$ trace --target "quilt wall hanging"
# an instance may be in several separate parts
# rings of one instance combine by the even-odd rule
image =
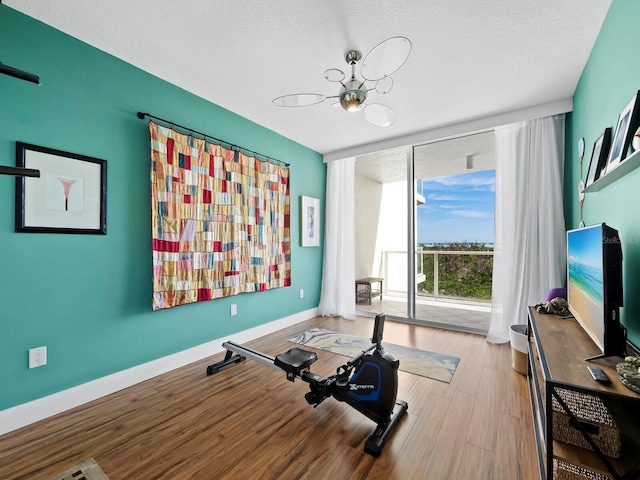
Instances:
[[[150,121],[153,284],[153,311],[249,292],[257,292],[291,285],[291,261],[289,168],[247,155],[237,150],[184,134]]]

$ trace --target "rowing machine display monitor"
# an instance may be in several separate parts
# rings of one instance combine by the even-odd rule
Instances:
[[[226,350],[225,359],[207,367],[207,375],[219,372],[222,368],[238,363],[248,358],[269,367],[285,372],[287,379],[293,382],[297,377],[309,384],[310,391],[305,394],[305,400],[316,407],[327,398],[331,397],[352,407],[376,423],[377,427],[365,443],[363,451],[374,456],[379,456],[384,444],[407,409],[407,403],[396,399],[398,384],[398,370],[399,362],[385,352],[381,345],[385,318],[385,314],[378,314],[375,320],[371,346],[350,359],[346,364],[339,367],[335,375],[324,377],[310,371],[311,366],[318,358],[316,353],[295,347],[274,357],[232,342],[226,342],[222,345]]]
[[[376,315],[374,325],[373,335],[371,341],[377,345],[381,345],[383,334],[385,318],[385,314],[380,314]]]

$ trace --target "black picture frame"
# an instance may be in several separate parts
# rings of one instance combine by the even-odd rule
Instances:
[[[638,116],[640,103],[638,99],[640,92],[636,93],[619,115],[614,137],[612,141],[607,163],[606,172],[607,174],[621,164],[627,156],[633,135],[638,125]]]
[[[587,187],[596,181],[601,177],[606,166],[610,148],[611,146],[611,140],[612,128],[608,126],[600,136],[595,141],[588,170],[585,187]]]
[[[40,178],[21,177],[16,179],[15,218],[15,231],[21,233],[54,233],[106,235],[106,210],[107,164],[106,160],[21,142],[16,142],[16,166],[22,168],[40,169]]]

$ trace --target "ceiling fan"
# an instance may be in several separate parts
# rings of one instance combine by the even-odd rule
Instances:
[[[385,40],[372,49],[363,60],[360,72],[362,80],[356,76],[356,67],[362,58],[361,52],[357,50],[351,50],[346,53],[345,58],[347,64],[351,66],[351,77],[345,81],[346,75],[342,70],[335,68],[328,69],[324,72],[324,76],[328,81],[342,84],[338,95],[329,96],[313,93],[303,93],[286,95],[275,98],[273,102],[276,106],[289,107],[299,107],[317,104],[329,99],[338,99],[333,106],[340,106],[350,113],[362,110],[366,120],[373,125],[380,127],[386,127],[392,125],[395,119],[394,112],[388,107],[379,103],[367,103],[369,93],[373,91],[381,95],[388,93],[393,87],[393,80],[391,76],[404,65],[409,56],[412,46],[411,42],[407,37],[397,36]],[[367,81],[376,83],[370,87],[366,85]]]

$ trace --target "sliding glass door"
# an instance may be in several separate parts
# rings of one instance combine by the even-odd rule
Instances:
[[[407,148],[404,147],[356,158],[355,173],[355,266],[357,297],[356,310],[363,313],[384,313],[389,316],[407,318],[407,278],[407,233],[408,229],[407,196]],[[369,298],[367,288],[375,290],[381,282],[382,294]],[[366,279],[382,279],[368,286]]]
[[[415,304],[415,319],[457,329],[487,332],[490,313],[495,199],[495,134],[491,131],[414,147],[414,179],[418,200],[415,204],[416,216],[416,253],[421,277],[416,277]]]
[[[356,158],[355,177],[356,244],[355,257],[357,302],[356,309],[362,314],[385,313],[390,316],[413,322],[426,323],[465,331],[484,332],[488,329],[490,306],[493,251],[493,227],[495,168],[493,131],[429,144],[398,148]],[[381,295],[376,294],[381,286]]]

